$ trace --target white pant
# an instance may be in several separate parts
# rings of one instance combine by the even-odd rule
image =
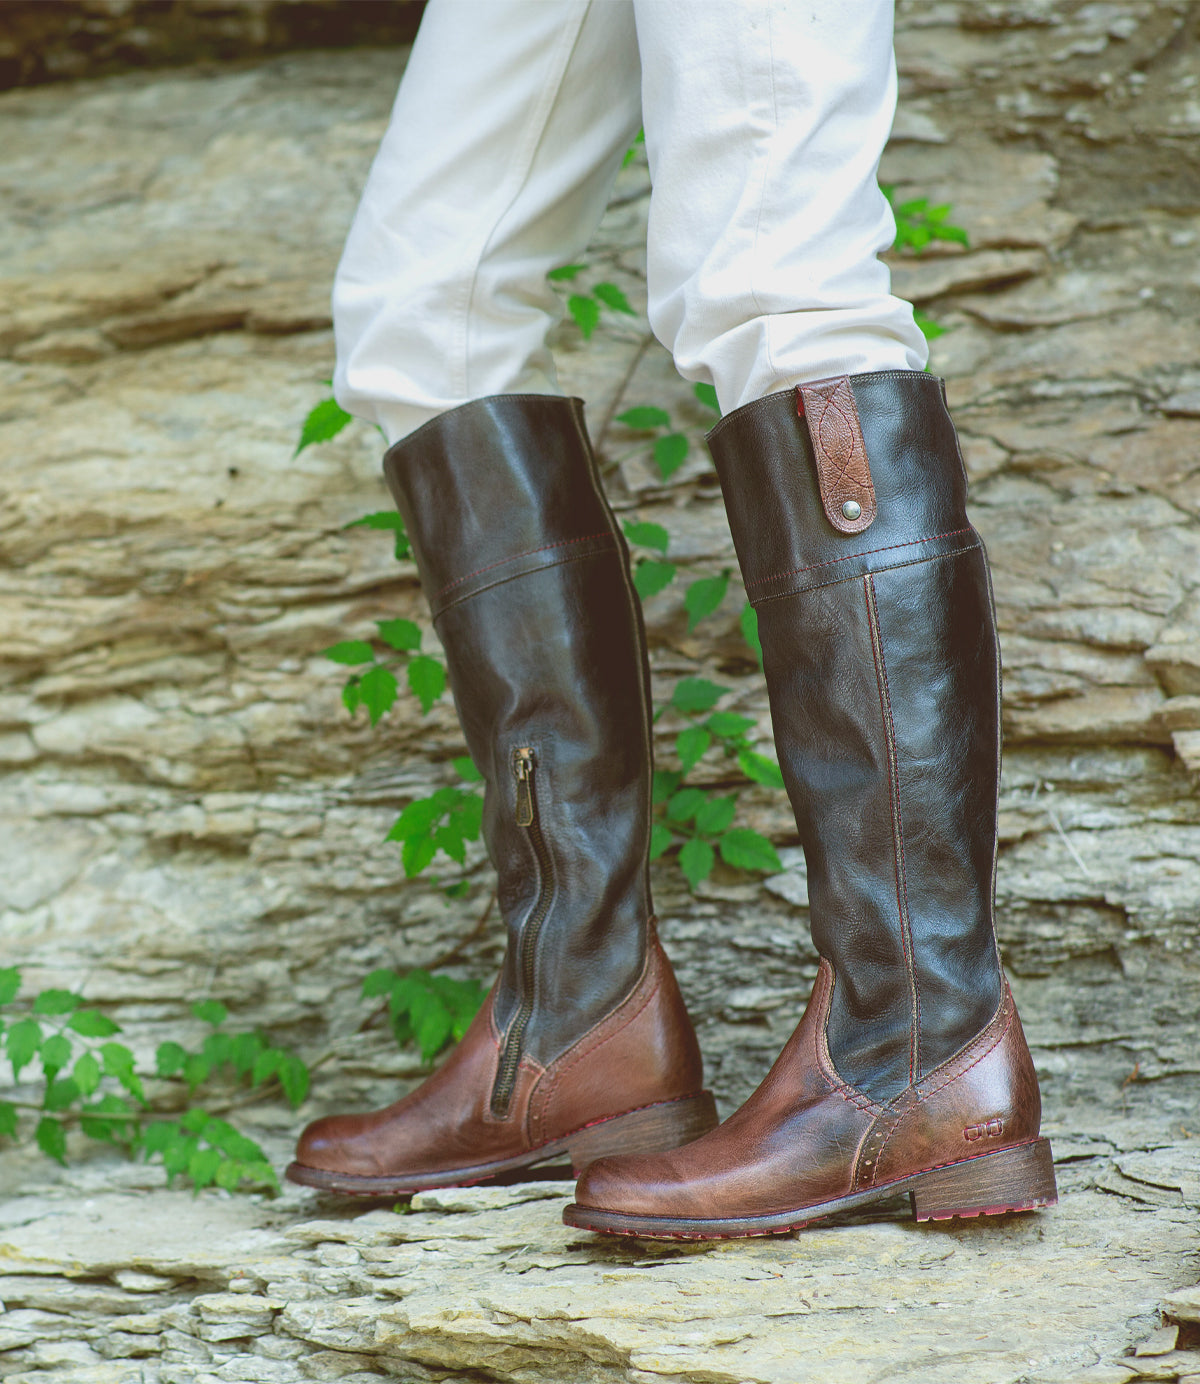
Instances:
[[[604,211],[622,156],[643,122],[652,183],[648,237],[648,310],[651,327],[686,379],[714,384],[723,412],[802,381],[869,370],[924,368],[927,350],[909,305],[891,294],[889,273],[876,256],[894,239],[894,218],[876,183],[876,168],[893,119],[896,93],[891,0],[430,0],[385,134],[348,238],[333,293],[337,359],[335,394],[347,411],[380,424],[391,443],[446,409],[491,393],[560,393],[545,337],[562,311],[545,273],[582,254]]]

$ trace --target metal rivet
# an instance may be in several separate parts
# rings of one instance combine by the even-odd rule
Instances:
[[[861,516],[862,510],[859,503],[851,499],[844,502],[842,506],[842,513],[845,519],[852,521],[856,520]]]

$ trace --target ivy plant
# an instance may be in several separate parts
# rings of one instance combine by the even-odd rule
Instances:
[[[226,1030],[227,1009],[215,1000],[194,1003],[191,1012],[210,1029],[197,1049],[170,1040],[157,1046],[153,1071],[140,1070],[133,1050],[119,1039],[121,1025],[75,992],[51,988],[23,997],[20,969],[0,969],[0,1038],[14,1078],[11,1094],[0,1099],[0,1139],[16,1139],[31,1125],[36,1144],[50,1159],[66,1164],[69,1132],[77,1130],[90,1139],[120,1147],[132,1156],[160,1160],[170,1181],[182,1176],[198,1189],[212,1184],[230,1190],[262,1188],[278,1190],[277,1176],[261,1146],[213,1111],[191,1101],[198,1091],[277,1087],[294,1108],[303,1101],[309,1086],[309,1068],[294,1052],[274,1045],[260,1032],[233,1032]],[[32,1099],[17,1093],[33,1086]]]

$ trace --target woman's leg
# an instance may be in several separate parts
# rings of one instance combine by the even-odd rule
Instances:
[[[713,383],[724,412],[802,381],[880,369],[923,370],[928,353],[909,304],[891,295],[888,269],[876,258],[894,240],[895,220],[876,182],[877,163],[891,128],[896,99],[891,0],[854,0],[854,4],[786,0],[637,0],[635,10],[642,61],[644,122],[653,189],[647,245],[650,324],[685,378]]]
[[[920,371],[925,358],[908,306],[891,296],[876,254],[892,240],[891,217],[873,179],[894,102],[889,9],[884,3],[669,3],[647,0],[636,7],[646,86],[646,134],[654,175],[650,295],[655,326],[686,375],[711,379],[727,412],[709,437],[748,594],[756,608],[776,745],[807,861],[811,928],[822,963],[806,1014],[764,1083],[722,1127],[685,1148],[653,1157],[601,1160],[583,1177],[567,1222],[589,1229],[674,1238],[743,1236],[799,1227],[812,1218],[911,1191],[918,1219],[1030,1209],[1056,1200],[1050,1145],[1039,1137],[1040,1101],[1034,1069],[999,961],[992,918],[1000,737],[999,662],[986,554],[966,515],[966,479],[939,380]],[[707,170],[685,215],[688,185]]]
[[[344,252],[332,294],[338,358],[334,393],[348,411],[379,424],[392,444],[438,414],[476,398],[497,394],[560,393],[545,337],[562,311],[545,273],[583,251],[603,213],[611,185],[640,123],[639,68],[631,4],[620,0],[430,0]]]

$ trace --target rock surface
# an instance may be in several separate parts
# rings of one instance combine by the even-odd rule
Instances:
[[[1195,362],[1200,196],[1196,143],[1200,16],[1191,4],[991,2],[902,7],[898,45],[904,101],[882,176],[899,194],[950,201],[972,244],[896,266],[896,284],[948,329],[933,350],[962,430],[977,523],[991,550],[1004,646],[1006,755],[998,887],[1001,942],[1036,1057],[1066,1200],[1052,1215],[946,1229],[856,1218],[794,1239],[663,1251],[599,1245],[559,1227],[556,1184],[428,1197],[404,1217],[315,1203],[297,1190],[274,1203],[163,1191],[162,1172],[85,1154],[65,1173],[18,1146],[0,1151],[0,1187],[21,1193],[0,1221],[0,1378],[75,1382],[405,1378],[775,1381],[826,1378],[1119,1381],[1195,1374],[1200,1077],[1200,605],[1200,373]],[[0,97],[0,962],[22,964],[32,985],[74,985],[121,1022],[138,1048],[199,1032],[187,1005],[208,996],[323,1063],[300,1115],[266,1104],[241,1113],[280,1160],[301,1120],[326,1109],[391,1097],[417,1064],[363,1024],[360,978],[376,966],[452,963],[484,977],[498,959],[495,931],[473,932],[492,890],[483,860],[468,855],[465,897],[409,882],[383,833],[410,796],[447,781],[460,744],[448,702],[424,719],[410,700],[373,732],[346,717],[323,647],[397,615],[428,625],[411,567],[396,565],[382,537],[342,526],[387,504],[368,428],[291,458],[300,422],[331,369],[327,284],[401,69],[400,50],[283,57],[255,67],[121,77]],[[658,908],[725,1112],[745,1096],[791,1029],[813,973],[803,864],[781,796],[746,792],[742,817],[779,843],[787,870],[763,886],[721,868],[694,898],[669,861],[655,868]],[[671,555],[699,576],[731,564],[733,552],[701,438],[709,416],[635,320],[610,317],[587,346],[568,325],[555,341],[564,386],[586,396],[616,506],[671,530]],[[659,695],[682,673],[712,675],[769,738],[765,697],[738,630],[739,594],[691,636],[674,587],[647,604]],[[632,164],[588,255],[590,277],[616,280],[640,306],[646,172]],[[616,412],[643,402],[666,405],[693,442],[688,463],[664,486]],[[658,724],[664,764],[678,724]]]

